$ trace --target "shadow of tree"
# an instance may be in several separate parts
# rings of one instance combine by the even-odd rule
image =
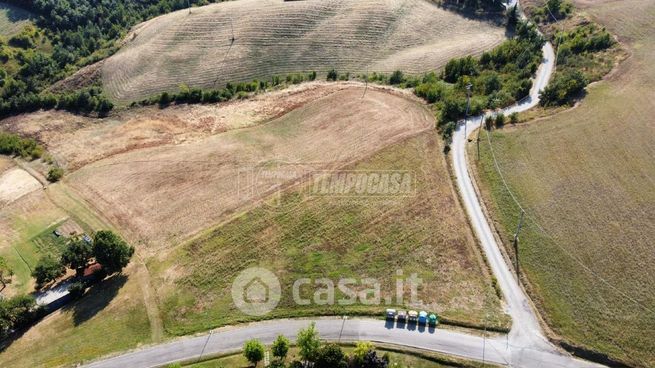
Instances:
[[[122,274],[117,274],[91,286],[80,300],[71,303],[61,308],[65,311],[72,311],[74,324],[77,326],[92,318],[106,307],[107,307],[127,281],[128,277]]]
[[[17,22],[25,20],[33,20],[33,18],[28,11],[14,5],[8,4],[0,3],[0,11],[6,10],[7,18],[12,22]]]

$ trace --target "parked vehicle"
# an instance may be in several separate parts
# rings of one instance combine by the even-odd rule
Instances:
[[[386,318],[392,320],[394,320],[396,316],[397,313],[395,309],[387,309],[386,312]]]
[[[403,310],[399,310],[397,314],[397,320],[405,322],[407,319],[407,312]]]
[[[427,317],[428,315],[426,311],[420,311],[418,315],[418,323],[423,325],[427,323]]]
[[[415,310],[410,310],[408,313],[408,321],[413,322],[417,321],[418,316],[418,312],[414,311]]]
[[[434,314],[430,314],[428,317],[428,322],[429,326],[436,327],[436,326],[438,323],[438,317]]]

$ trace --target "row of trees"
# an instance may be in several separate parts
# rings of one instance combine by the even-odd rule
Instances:
[[[282,335],[278,336],[271,346],[271,350],[274,360],[267,367],[278,368],[290,367],[297,368],[305,367],[322,368],[386,368],[389,364],[388,354],[379,358],[372,343],[360,341],[350,355],[345,354],[339,345],[333,344],[322,344],[314,323],[308,327],[298,332],[297,341],[299,360],[295,360],[287,364],[286,360],[290,346],[290,341]],[[244,346],[243,353],[247,360],[255,366],[264,359],[266,347],[258,340],[254,339],[246,342]]]
[[[112,102],[105,96],[100,87],[89,87],[79,91],[61,94],[43,93],[39,94],[32,92],[19,93],[8,98],[0,99],[0,118],[22,113],[32,112],[41,109],[47,110],[52,109],[64,110],[77,113],[96,113],[100,116],[104,116],[112,110],[114,106]],[[12,84],[21,83],[15,81],[9,81],[8,83]],[[23,89],[20,86],[18,90]],[[13,89],[10,85],[8,88]]]
[[[40,288],[50,282],[55,280],[65,274],[67,268],[75,270],[78,277],[82,275],[86,267],[94,260],[102,266],[102,273],[105,275],[110,275],[121,271],[129,263],[130,259],[134,252],[134,248],[126,243],[122,238],[111,231],[97,231],[91,243],[79,237],[75,237],[70,239],[60,258],[56,259],[51,256],[47,256],[40,259],[33,271],[32,276],[36,279],[37,287]]]
[[[272,87],[276,87],[284,83],[291,84],[298,84],[307,81],[314,81],[317,76],[317,72],[313,71],[308,73],[297,73],[289,74],[284,77],[278,76],[274,76],[269,80],[254,80],[250,82],[232,83],[227,83],[225,88],[204,90],[200,88],[192,87],[185,85],[181,85],[177,93],[164,92],[153,97],[133,104],[134,105],[138,104],[144,106],[158,104],[163,108],[173,103],[181,104],[214,103],[228,101],[235,98],[239,99],[247,97],[250,93],[254,93],[267,90]]]

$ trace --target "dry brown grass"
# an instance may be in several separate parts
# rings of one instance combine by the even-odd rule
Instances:
[[[222,87],[228,82],[249,81],[253,79],[268,79],[275,75],[314,70],[322,74],[333,68],[343,72],[391,72],[399,68],[408,73],[419,73],[439,68],[453,57],[479,53],[490,48],[504,40],[504,29],[481,21],[469,20],[423,0],[342,0],[285,2],[274,0],[242,0],[212,5],[171,13],[138,25],[128,37],[128,42],[117,54],[107,59],[103,66],[103,83],[111,98],[121,102],[136,100],[167,90],[175,92],[180,84],[201,87]],[[235,43],[230,42],[233,27]]]
[[[248,205],[270,194],[276,178],[261,180],[252,185],[244,182],[243,172],[268,165],[274,162],[294,163],[299,169],[284,181],[288,184],[305,175],[304,166],[311,166],[311,170],[322,170],[341,166],[369,155],[390,144],[434,127],[434,119],[428,109],[410,97],[380,89],[370,88],[363,99],[363,86],[352,86],[319,99],[265,124],[229,131],[187,143],[146,148],[115,155],[83,167],[69,176],[66,180],[102,213],[121,228],[129,238],[159,248],[175,244]]]
[[[518,128],[494,133],[493,145],[508,182],[532,217],[522,236],[522,261],[536,299],[553,329],[568,342],[597,350],[636,366],[653,366],[655,355],[655,274],[651,271],[655,260],[655,163],[654,85],[655,81],[655,5],[652,1],[633,0],[608,2],[584,2],[584,11],[619,36],[632,55],[606,80],[590,87],[588,95],[578,107]],[[487,148],[481,168],[483,181],[491,191],[490,205],[494,209],[504,235],[511,234],[515,228],[518,212],[494,172]]]

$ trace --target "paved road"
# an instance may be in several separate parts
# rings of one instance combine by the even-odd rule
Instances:
[[[437,330],[410,328],[372,319],[354,319],[322,318],[315,320],[321,337],[327,340],[347,342],[364,340],[410,347],[516,367],[598,367],[599,365],[576,359],[557,350],[544,336],[534,311],[526,295],[518,284],[512,271],[505,262],[488,222],[483,213],[468,170],[466,152],[467,137],[483,120],[482,115],[469,119],[465,126],[462,122],[454,134],[452,156],[457,185],[462,196],[465,208],[495,276],[503,292],[507,313],[511,315],[513,322],[512,329],[509,334],[485,339],[479,336],[441,329]],[[157,345],[89,364],[87,367],[155,367],[178,361],[186,361],[213,354],[238,351],[248,339],[257,338],[266,343],[271,343],[278,334],[283,334],[294,341],[299,329],[307,326],[311,321],[299,319],[261,322],[241,326],[218,329],[202,336],[182,338],[165,344]],[[547,84],[554,69],[555,55],[551,44],[546,44],[543,49],[544,60],[537,73],[530,96],[516,105],[506,109],[505,113],[523,111],[538,105],[538,94]]]

